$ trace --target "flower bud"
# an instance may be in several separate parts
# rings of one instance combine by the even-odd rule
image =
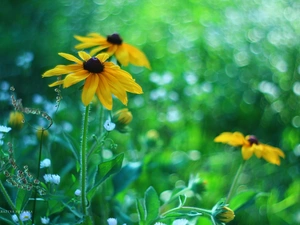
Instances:
[[[115,113],[114,114],[112,118],[112,122],[116,124],[116,130],[117,130],[122,133],[126,133],[130,131],[130,128],[128,126],[131,121],[132,121],[133,117],[131,112],[126,108],[119,110]]]
[[[8,123],[10,127],[14,130],[21,130],[24,124],[24,117],[23,113],[16,111],[12,111],[14,112],[11,112],[9,116],[9,120]]]

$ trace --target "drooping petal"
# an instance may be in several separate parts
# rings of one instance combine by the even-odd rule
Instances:
[[[112,96],[110,90],[109,85],[104,77],[100,75],[98,75],[99,77],[99,84],[97,89],[96,92],[98,98],[104,107],[111,111],[112,108]]]
[[[88,71],[82,70],[81,71],[74,73],[72,73],[66,76],[64,80],[64,88],[67,88],[85,79],[90,76],[90,73]]]
[[[244,160],[248,160],[253,155],[253,151],[252,147],[244,146],[242,148],[242,156]]]
[[[268,162],[276,165],[280,165],[280,157],[284,158],[285,156],[281,149],[264,144],[261,144],[261,145],[263,149],[262,153],[262,157]]]
[[[64,80],[58,80],[58,81],[51,83],[53,84],[47,85],[50,87],[59,86],[57,85],[62,85],[64,82]]]
[[[95,94],[98,87],[99,81],[99,76],[95,74],[88,76],[85,82],[82,92],[82,102],[83,102],[85,106],[89,104],[92,100]]]
[[[149,62],[146,56],[143,52],[136,48],[128,44],[124,43],[123,45],[127,50],[129,54],[129,62],[133,64],[133,65],[140,66],[144,66],[149,69],[151,69],[150,63]]]
[[[47,71],[43,74],[42,73],[42,77],[46,77],[59,76],[65,74],[69,72],[70,71],[62,67],[56,66],[56,67]]]
[[[74,56],[70,54],[64,53],[58,53],[59,55],[70,61],[80,64],[83,62]]]
[[[222,133],[214,139],[215,142],[219,142],[228,144],[232,146],[239,146],[247,144],[248,141],[247,141],[242,133],[238,132],[230,133],[232,132],[224,132]]]
[[[126,66],[129,64],[129,54],[127,50],[124,46],[123,44],[119,46],[118,47],[115,52],[116,59],[123,65]]]

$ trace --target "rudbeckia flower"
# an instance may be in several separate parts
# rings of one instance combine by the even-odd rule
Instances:
[[[119,34],[114,33],[116,34],[108,35],[106,38],[96,33],[89,33],[88,37],[84,37],[75,35],[74,37],[82,43],[75,46],[75,48],[80,50],[88,48],[94,47],[89,54],[93,55],[103,50],[106,50],[106,53],[110,55],[110,56],[115,55],[116,59],[121,63],[119,64],[126,66],[130,63],[137,66],[144,66],[150,70],[150,65],[148,60],[144,53],[138,49],[126,43],[125,44]]]
[[[64,53],[59,53],[59,55],[70,61],[75,62],[75,64],[65,65],[57,65],[56,67],[45,72],[42,76],[43,77],[61,76],[59,75],[68,74],[65,78],[57,81],[49,85],[51,87],[63,84],[63,88],[67,88],[81,81],[85,80],[82,92],[82,101],[84,105],[88,105],[92,100],[95,93],[103,106],[110,110],[112,109],[113,100],[112,99],[112,95],[116,96],[125,106],[128,101],[127,96],[127,92],[138,94],[142,94],[142,89],[134,80],[130,74],[123,70],[118,66],[111,62],[105,62],[109,57],[109,55],[105,53],[99,54],[93,57],[83,51],[79,51],[78,54],[81,59],[79,59],[72,55]]]
[[[262,158],[264,159],[271,164],[280,165],[280,157],[284,158],[285,156],[281,149],[265,144],[259,142],[257,138],[253,135],[249,135],[245,137],[242,133],[238,132],[230,133],[232,132],[225,132],[223,133],[222,133],[214,139],[215,142],[219,142],[228,144],[232,146],[242,146],[242,155],[244,160],[248,160],[253,154],[254,153],[255,154],[257,158]]]

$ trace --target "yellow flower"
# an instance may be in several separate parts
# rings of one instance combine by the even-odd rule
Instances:
[[[84,105],[88,105],[92,100],[95,93],[103,106],[110,110],[112,109],[113,100],[112,95],[116,96],[125,106],[128,101],[127,96],[127,92],[138,94],[142,94],[142,89],[134,80],[130,74],[123,70],[118,66],[111,62],[105,62],[109,57],[109,55],[105,53],[99,54],[93,57],[83,51],[79,51],[78,54],[81,60],[72,55],[64,53],[59,53],[59,55],[70,61],[75,62],[75,64],[65,65],[57,65],[56,67],[45,72],[41,77],[46,77],[59,76],[64,74],[68,74],[63,80],[59,80],[49,85],[51,87],[63,84],[63,88],[67,88],[81,81],[85,80],[81,97]]]
[[[224,132],[215,138],[214,141],[228,144],[232,146],[242,146],[242,155],[244,160],[248,160],[253,154],[254,153],[255,154],[257,158],[263,158],[268,162],[273,164],[280,165],[280,157],[284,158],[286,156],[285,155],[281,149],[266,144],[260,143],[259,143],[258,139],[253,135],[249,135],[245,137],[242,133],[238,132],[230,133],[232,132]]]
[[[150,70],[150,65],[148,60],[144,53],[138,49],[126,43],[125,44],[119,34],[114,33],[116,34],[108,35],[106,38],[96,33],[89,33],[88,37],[84,37],[75,35],[74,37],[78,40],[82,42],[74,47],[77,49],[84,49],[94,47],[89,54],[93,55],[105,49],[110,56],[115,55],[116,59],[123,65],[126,66],[130,63],[137,66],[144,66]]]
[[[23,113],[16,111],[10,113],[9,118],[8,125],[14,129],[12,130],[21,130],[24,124],[24,117]]]

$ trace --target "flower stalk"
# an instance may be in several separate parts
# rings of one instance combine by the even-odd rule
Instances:
[[[229,191],[226,198],[225,203],[229,203],[235,188],[236,188],[236,187],[239,177],[243,170],[245,166],[246,162],[247,161],[243,160],[239,167],[239,168],[235,175],[234,179],[232,183]]]
[[[3,184],[0,179],[0,189],[3,194],[5,199],[9,205],[13,212],[14,211],[16,213],[19,219],[19,225],[23,225],[23,221],[21,219],[20,221],[20,216],[19,212],[16,208],[5,188],[3,185]]]
[[[87,139],[88,125],[89,113],[90,105],[87,105],[85,108],[85,112],[83,116],[84,116],[83,123],[82,139],[81,148],[81,159],[80,157],[81,170],[80,174],[81,180],[81,200],[83,215],[86,216],[87,214],[87,207],[86,196],[87,168],[87,151],[86,153],[87,145]]]

